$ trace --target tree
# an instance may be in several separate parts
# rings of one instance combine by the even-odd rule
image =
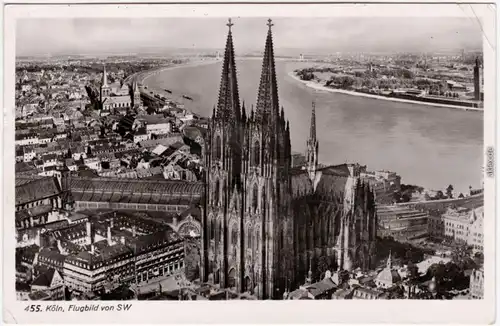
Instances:
[[[441,190],[440,190],[436,192],[436,195],[434,199],[438,200],[440,199],[444,199],[446,198]]]
[[[410,260],[407,266],[408,274],[408,278],[412,281],[416,279],[420,276],[419,274],[418,267],[411,261]]]
[[[393,198],[392,202],[394,203],[398,203],[401,202],[401,193],[399,191],[395,191],[393,194]]]
[[[438,264],[436,263],[430,266],[427,271],[427,276],[428,274],[429,278],[435,277],[437,281],[439,281],[443,279],[446,271],[445,265],[441,263]]]
[[[478,266],[482,266],[484,263],[484,256],[482,252],[476,252],[474,256],[474,263]]]
[[[407,193],[404,193],[401,197],[401,201],[404,202],[409,202],[411,199],[411,195]]]
[[[458,243],[460,244],[456,244],[452,252],[452,262],[456,264],[461,270],[463,270],[476,267],[475,266],[474,261],[471,257],[471,248],[465,243]]]
[[[462,271],[460,269],[456,264],[451,261],[450,261],[445,264],[445,272],[444,279],[449,280],[447,281],[452,281],[454,280],[461,275]]]
[[[361,85],[364,87],[366,87],[370,89],[375,87],[376,86],[376,82],[372,81],[374,80],[370,78],[364,78],[362,81]]]
[[[408,79],[413,79],[414,77],[414,73],[409,70],[404,69],[404,70],[401,71],[401,73],[402,77]]]
[[[411,248],[407,248],[409,249],[406,249],[405,254],[405,260],[407,263],[411,261],[412,257],[412,252]]]
[[[466,277],[464,273],[464,266],[457,265],[455,262],[451,261],[445,264],[445,273],[442,284],[443,288],[450,290],[453,289],[464,289],[469,287],[469,277]]]
[[[446,189],[446,191],[447,197],[451,199],[452,197],[453,199],[453,191],[454,189],[452,185],[450,184]]]
[[[298,71],[297,74],[301,80],[305,80],[308,81],[316,78],[313,72],[308,71],[304,69],[305,70]]]

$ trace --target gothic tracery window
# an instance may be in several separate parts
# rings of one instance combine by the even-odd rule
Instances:
[[[214,193],[213,202],[214,205],[218,205],[219,204],[220,196],[220,183],[218,179],[215,183]]]
[[[255,212],[257,211],[258,203],[258,189],[257,184],[255,184],[253,189],[252,200],[252,208],[253,212]]]
[[[252,249],[252,233],[250,228],[248,228],[247,231],[247,249]]]
[[[254,143],[252,159],[252,163],[254,166],[258,166],[260,163],[260,146],[259,141],[257,141]]]
[[[256,252],[259,251],[259,244],[261,243],[260,238],[260,230],[257,229],[255,232],[255,244],[254,242]]]
[[[215,139],[214,149],[213,154],[215,160],[219,160],[221,159],[222,149],[222,143],[221,138],[218,134]]]
[[[218,242],[222,241],[222,225],[221,221],[218,221],[217,224],[217,240]]]
[[[210,233],[210,238],[212,241],[215,237],[215,223],[213,219],[211,220],[210,221],[210,227],[209,225],[210,229],[209,231]]]
[[[237,230],[235,225],[234,225],[231,232],[231,242],[233,246],[236,246],[237,244],[238,239],[238,235]]]

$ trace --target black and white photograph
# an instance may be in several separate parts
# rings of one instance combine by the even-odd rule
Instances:
[[[267,14],[265,4],[257,15],[246,16],[244,4],[225,15],[171,16],[34,16],[16,18],[13,46],[15,61],[10,82],[15,107],[6,107],[12,116],[12,154],[4,157],[12,182],[9,214],[5,213],[4,237],[14,238],[3,250],[13,257],[5,283],[15,290],[15,301],[29,308],[50,301],[55,312],[98,312],[106,302],[123,301],[120,309],[130,309],[135,301],[339,300],[401,300],[484,301],[487,284],[495,285],[491,271],[485,276],[485,260],[493,267],[494,203],[485,197],[494,198],[493,163],[494,156],[493,119],[495,90],[487,74],[496,74],[495,34],[485,34],[485,20],[456,15],[384,15],[383,5],[375,5],[378,15],[296,15]]]

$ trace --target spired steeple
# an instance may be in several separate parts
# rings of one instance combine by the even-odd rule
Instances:
[[[256,109],[256,113],[257,119],[261,119],[264,125],[274,128],[276,121],[279,121],[279,107],[278,92],[276,76],[272,34],[272,21],[270,18],[267,24],[269,28],[266,40],[260,81]]]
[[[107,76],[106,67],[104,63],[103,68],[103,72],[102,83],[102,87],[108,87],[107,80]]]
[[[388,269],[392,269],[392,257],[391,252],[390,250],[389,255],[387,261],[386,266]]]
[[[102,80],[101,91],[102,97],[106,97],[110,95],[110,91],[111,91],[107,81],[107,74],[105,65],[103,65],[103,75]]]
[[[134,82],[132,87],[133,91],[133,95],[132,99],[133,101],[133,105],[134,107],[138,107],[141,106],[141,100],[140,93],[139,89],[138,84],[137,82]]]
[[[229,17],[227,25],[229,29],[226,44],[220,85],[218,102],[215,113],[216,117],[224,119],[225,123],[229,122],[234,125],[239,123],[241,119],[241,114],[238,89],[234,50],[231,28],[234,25]]]
[[[222,67],[222,72],[218,100],[217,104],[214,108],[210,131],[209,132],[211,139],[211,162],[218,162],[229,171],[227,189],[233,189],[235,185],[240,186],[241,171],[242,141],[242,114],[239,97],[232,32],[231,30],[233,23],[229,17],[227,25],[228,27],[228,32]]]
[[[312,109],[310,130],[310,134],[309,138],[307,142],[307,151],[306,155],[307,159],[307,170],[310,178],[313,183],[316,177],[316,172],[318,164],[318,156],[319,144],[316,137],[316,119],[315,104],[313,101],[312,105]]]
[[[310,135],[309,140],[312,141],[316,141],[316,117],[315,108],[315,104],[313,101],[312,106],[312,111],[310,129]]]
[[[262,157],[260,164],[265,165],[271,163],[276,162],[280,169],[288,169],[291,161],[290,158],[289,133],[286,129],[286,121],[284,111],[279,105],[277,81],[275,69],[275,64],[272,34],[272,21],[270,18],[267,23],[268,29],[264,53],[256,106],[255,112],[250,114],[251,118],[259,127],[261,135],[261,145],[260,149]],[[286,172],[281,172],[268,170],[268,173],[273,173],[286,175]]]

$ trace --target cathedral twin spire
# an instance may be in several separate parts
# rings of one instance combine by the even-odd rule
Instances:
[[[215,111],[215,116],[222,118],[224,122],[239,123],[241,116],[237,79],[237,75],[235,63],[234,46],[233,44],[231,28],[234,25],[229,18],[227,25],[229,29],[226,43],[220,87],[217,107]]]
[[[279,107],[278,92],[275,68],[274,52],[273,48],[272,29],[273,24],[271,19],[269,19],[267,24],[269,28],[266,40],[262,68],[261,77],[258,91],[258,95],[256,109],[256,113],[257,119],[260,119],[265,125],[272,126],[279,120]]]
[[[270,154],[269,158],[276,157],[274,153],[280,157],[284,156],[279,151],[289,151],[289,132],[282,108],[280,113],[279,103],[272,35],[272,20],[269,19],[267,25],[269,27],[266,40],[256,107],[255,111],[252,109],[248,118],[258,123],[261,127],[266,143],[262,144],[262,148]],[[229,127],[233,143],[242,136],[240,129],[243,129],[247,119],[245,105],[240,106],[234,48],[232,34],[232,22],[230,18],[227,24],[228,28],[228,32],[223,62],[218,101],[217,106],[214,108],[213,117],[215,121],[222,122],[225,127]]]
[[[267,24],[269,28],[268,31],[265,48],[255,114],[255,118],[260,120],[263,124],[272,126],[279,121],[280,116],[277,83],[275,69],[275,65],[272,34],[272,21],[270,18]],[[217,106],[214,110],[214,117],[222,118],[226,121],[234,122],[238,123],[242,117],[242,113],[240,108],[234,50],[231,27],[234,25],[230,18],[227,25],[229,29],[226,44]]]

